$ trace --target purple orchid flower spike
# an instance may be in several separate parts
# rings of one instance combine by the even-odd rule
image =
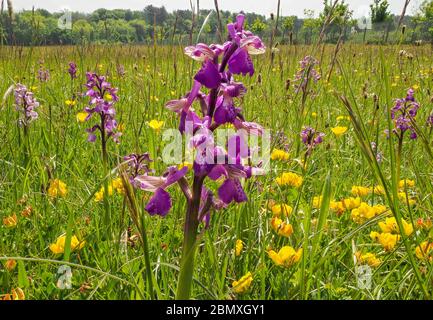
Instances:
[[[410,132],[410,139],[414,140],[418,138],[415,130],[413,127],[412,122],[415,121],[418,110],[420,106],[416,100],[414,96],[414,89],[409,89],[405,98],[403,99],[397,99],[393,108],[391,108],[391,118],[394,122],[394,126],[393,133],[397,135],[401,140],[403,137],[405,132],[408,131]]]
[[[74,62],[70,62],[69,65],[68,72],[71,78],[71,80],[73,80],[77,78],[77,66]]]
[[[39,107],[39,103],[34,96],[34,94],[27,89],[27,87],[21,84],[16,84],[14,91],[15,105],[15,109],[21,113],[20,117],[18,121],[19,126],[27,127],[29,124],[38,118],[38,114],[35,110]]]
[[[251,162],[251,153],[244,135],[247,134],[262,135],[264,130],[259,124],[246,121],[238,104],[238,100],[246,94],[246,87],[234,79],[234,75],[254,75],[254,66],[251,56],[264,53],[266,48],[261,39],[248,31],[244,30],[245,16],[240,14],[234,23],[228,24],[229,40],[223,44],[215,44],[207,45],[202,43],[185,48],[185,54],[202,64],[194,76],[192,90],[181,98],[169,101],[165,107],[179,115],[179,131],[189,138],[188,144],[195,155],[193,162],[193,178],[191,188],[186,178],[187,167],[180,169],[171,166],[162,177],[150,175],[146,172],[138,175],[130,173],[134,187],[154,193],[144,209],[151,215],[166,216],[173,205],[168,188],[177,182],[187,199],[187,210],[185,220],[183,252],[176,299],[188,299],[192,282],[193,260],[199,226],[202,222],[205,228],[210,227],[211,211],[227,208],[229,204],[245,202],[248,198],[243,187],[244,180],[251,177],[261,169],[243,165]],[[229,137],[228,143],[223,146],[217,144],[212,133],[223,124],[232,124],[237,131]],[[224,180],[215,193],[205,187],[206,178],[216,181],[221,178]],[[93,87],[88,95],[98,99]],[[201,115],[196,111],[195,102],[200,105]],[[137,162],[134,157],[131,162]]]
[[[118,144],[121,133],[116,131],[118,125],[115,119],[116,112],[114,106],[114,105],[119,99],[117,95],[117,88],[112,87],[110,83],[107,82],[105,76],[99,76],[94,73],[86,73],[87,81],[86,85],[87,89],[86,96],[90,97],[89,105],[84,110],[88,115],[85,120],[87,121],[91,119],[95,113],[100,116],[100,123],[86,130],[89,134],[88,139],[89,142],[96,142],[96,135],[93,133],[98,130],[101,132],[101,135],[105,140],[111,137]]]

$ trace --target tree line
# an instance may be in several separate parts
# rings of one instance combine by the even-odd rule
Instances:
[[[5,45],[37,45],[130,43],[143,43],[147,44],[156,42],[163,44],[182,43],[182,44],[195,42],[200,35],[200,41],[217,41],[222,34],[218,27],[234,20],[237,13],[221,10],[216,14],[215,10],[196,9],[192,10],[177,10],[169,13],[164,6],[160,7],[149,5],[142,10],[114,9],[116,10],[99,9],[91,13],[71,12],[72,13],[58,12],[52,13],[44,9],[37,9],[14,12],[12,0],[2,0],[0,11],[0,44]],[[388,0],[373,0],[371,6],[371,25],[366,21],[365,28],[359,19],[354,19],[352,9],[343,1],[334,6],[333,1],[324,0],[322,10],[318,15],[312,10],[305,10],[303,19],[296,16],[280,17],[274,15],[266,16],[254,13],[245,13],[247,28],[264,38],[276,39],[274,43],[302,43],[309,44],[321,35],[323,24],[328,23],[322,40],[326,42],[349,41],[347,40],[371,43],[385,43],[391,41],[413,42],[419,40],[431,41],[433,37],[433,0],[424,1],[417,14],[413,16],[390,14]],[[59,28],[59,21],[70,15],[72,28]],[[403,40],[400,33],[404,33]],[[411,1],[405,0],[407,4]]]

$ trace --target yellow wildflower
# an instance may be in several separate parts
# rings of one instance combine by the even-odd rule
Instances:
[[[344,208],[348,210],[352,210],[359,207],[361,204],[361,199],[360,197],[352,198],[354,197],[351,197],[347,198],[342,200],[342,201]]]
[[[86,112],[79,112],[76,116],[77,122],[83,123],[84,122],[85,122],[88,115]]]
[[[277,149],[273,149],[273,150],[271,154],[271,160],[277,160],[286,161],[288,160],[290,155],[286,152],[283,150]]]
[[[269,250],[268,253],[269,256],[277,266],[280,266],[289,267],[293,265],[299,261],[302,255],[302,248],[298,249],[297,251],[293,248],[289,246],[285,246],[280,249],[278,253],[273,250]]]
[[[315,118],[317,117],[317,113],[316,112],[312,112],[311,115],[314,119]]]
[[[13,288],[10,294],[0,295],[0,300],[25,300],[25,296],[24,291],[20,288],[15,288],[14,290]]]
[[[376,186],[374,186],[373,189],[373,193],[377,195],[385,195],[385,190],[382,186],[378,185]]]
[[[247,274],[242,277],[237,281],[233,281],[232,286],[235,293],[240,293],[238,294],[244,293],[249,289],[253,280],[253,278],[251,272],[248,272]]]
[[[67,194],[67,188],[66,184],[62,181],[58,179],[53,179],[55,180],[51,180],[48,190],[48,195],[53,198],[60,197],[65,197]]]
[[[391,218],[386,218],[384,222],[382,221],[378,223],[379,226],[383,233],[400,233],[398,225],[395,218],[393,217],[389,217]],[[405,235],[408,236],[412,234],[414,230],[413,225],[409,223],[405,221],[407,220],[401,219]]]
[[[381,205],[379,205],[371,206],[364,202],[362,202],[359,207],[352,210],[351,212],[351,216],[354,222],[361,224],[370,219],[386,211],[387,210],[385,206]]]
[[[6,270],[11,271],[15,268],[17,264],[16,260],[10,259],[6,261],[4,265]]]
[[[413,188],[415,186],[415,182],[414,180],[404,179],[405,180],[400,180],[398,186],[401,189],[405,189],[407,186],[408,190],[409,188]]]
[[[275,216],[279,216],[283,213],[286,217],[290,216],[293,210],[294,209],[290,206],[286,204],[275,204],[277,205],[273,205],[271,209],[273,213]]]
[[[59,254],[64,253],[65,247],[66,235],[62,235],[57,238],[56,242],[51,244],[48,248],[55,254]],[[85,241],[79,241],[77,237],[74,234],[71,238],[70,247],[72,252],[76,249],[78,250],[83,248],[85,244]]]
[[[118,124],[117,129],[119,132],[124,132],[126,127],[124,123],[122,122]]]
[[[363,264],[367,264],[371,267],[376,267],[380,265],[381,261],[380,259],[375,256],[375,254],[371,253],[367,253],[363,254],[360,252],[356,252],[355,255],[357,263],[361,265]]]
[[[349,121],[351,120],[350,116],[339,116],[335,119],[338,121],[342,121],[345,120]]]
[[[339,201],[335,201],[331,200],[330,203],[330,210],[337,214],[337,216],[341,216],[344,212],[345,210],[345,206],[344,208],[343,202]]]
[[[399,200],[405,204],[409,204],[409,206],[412,206],[416,204],[416,200],[408,195],[404,192],[399,192],[398,195]]]
[[[76,101],[74,100],[66,100],[65,103],[66,105],[72,107],[76,105]]]
[[[162,127],[163,127],[164,123],[164,121],[159,121],[154,119],[152,120],[148,123],[148,126],[152,129],[157,132],[159,132]]]
[[[370,237],[375,241],[381,244],[385,250],[385,251],[389,251],[392,250],[400,239],[400,235],[388,233],[380,233],[373,231],[370,233]]]
[[[235,250],[235,254],[236,256],[240,256],[241,253],[243,249],[244,245],[242,240],[238,239],[237,241],[236,239]]]
[[[106,93],[104,97],[105,100],[108,101],[112,101],[113,100],[113,96],[110,94]]]
[[[105,189],[103,185],[99,191],[95,193],[95,197],[94,201],[97,202],[101,202],[104,198]],[[108,194],[109,196],[113,195],[113,186],[110,184],[108,187]]]
[[[351,193],[355,196],[362,197],[366,196],[371,193],[372,190],[370,188],[361,186],[352,186]]]
[[[17,215],[14,213],[13,215],[3,218],[3,225],[8,228],[12,228],[16,227],[18,222]]]
[[[302,185],[303,181],[303,178],[300,176],[294,173],[290,172],[284,172],[281,176],[276,178],[276,183],[281,186],[289,186],[293,187],[298,188]]]
[[[278,235],[286,237],[290,237],[293,233],[293,229],[292,225],[282,221],[281,219],[275,216],[276,217],[273,217],[271,221],[271,225],[275,232],[277,232]]]
[[[124,186],[123,183],[122,178],[118,177],[112,181],[112,187],[116,190],[118,194],[124,194],[125,192]]]
[[[321,207],[322,200],[322,196],[317,196],[313,198],[313,208],[318,209]]]
[[[25,207],[21,212],[21,215],[24,217],[29,218],[31,215],[33,210],[32,206],[28,205],[30,206]]]
[[[433,257],[433,243],[429,243],[428,241],[425,241],[420,244],[420,245],[416,247],[415,252],[416,255],[418,259],[423,260],[427,260],[432,261]]]
[[[336,126],[338,127],[331,128],[331,130],[333,133],[337,138],[341,136],[345,133],[347,132],[348,128],[346,127]]]

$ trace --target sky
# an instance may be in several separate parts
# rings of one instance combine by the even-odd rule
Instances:
[[[43,8],[52,12],[56,11],[60,11],[67,8],[72,11],[91,12],[99,8],[116,9],[121,8],[135,10],[141,10],[146,6],[151,4],[158,7],[164,5],[169,12],[178,9],[190,9],[190,0],[93,0],[12,0],[13,5],[15,10],[30,9],[34,6],[37,8]],[[220,10],[226,10],[234,12],[239,12],[239,11],[260,13],[267,16],[276,11],[277,4],[277,0],[218,0]],[[317,16],[323,6],[323,0],[281,0],[281,8],[283,16],[294,15],[303,17],[304,9],[314,9]],[[369,10],[369,4],[373,0],[345,0],[354,12],[355,17],[364,16]],[[396,14],[400,14],[405,0],[387,0],[390,4],[390,10]],[[406,14],[414,14],[423,0],[412,0],[408,10]],[[214,0],[200,0],[200,7],[204,9],[214,9]],[[197,0],[191,0],[195,4]]]

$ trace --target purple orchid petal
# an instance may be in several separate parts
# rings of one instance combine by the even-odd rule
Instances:
[[[145,175],[141,175],[137,176],[134,180],[134,185],[135,185],[142,190],[151,192],[155,192],[158,188],[160,188],[164,186],[166,182],[166,179],[162,177],[152,176],[148,176],[146,173]]]
[[[164,188],[166,188],[171,185],[175,183],[185,176],[188,171],[188,166],[187,168],[186,166],[179,170],[178,171],[176,167],[170,167],[168,170],[168,174],[166,178],[166,181],[164,185]]]
[[[237,179],[227,179],[220,187],[218,190],[218,194],[220,199],[226,204],[230,204],[233,201],[239,203],[247,201],[247,197],[245,193],[239,180]]]
[[[247,73],[248,74],[253,77],[254,72],[254,68],[253,63],[247,51],[243,48],[238,48],[235,52],[230,59],[228,63],[229,69],[233,74],[242,74],[244,77]]]
[[[209,172],[208,177],[212,180],[216,181],[217,180],[221,177],[223,176],[228,177],[228,174],[226,170],[223,165],[215,165],[211,171]]]
[[[170,210],[172,206],[171,197],[169,193],[163,189],[162,188],[158,188],[155,193],[146,206],[145,209],[150,215],[159,215],[163,217],[167,215],[167,214]]]
[[[210,89],[214,89],[218,87],[221,81],[221,76],[216,65],[210,60],[206,60],[208,61],[204,62],[202,67],[199,71],[194,78],[195,80],[199,82],[206,87]]]
[[[93,143],[96,141],[96,135],[91,133],[88,135],[88,137],[87,141]]]

